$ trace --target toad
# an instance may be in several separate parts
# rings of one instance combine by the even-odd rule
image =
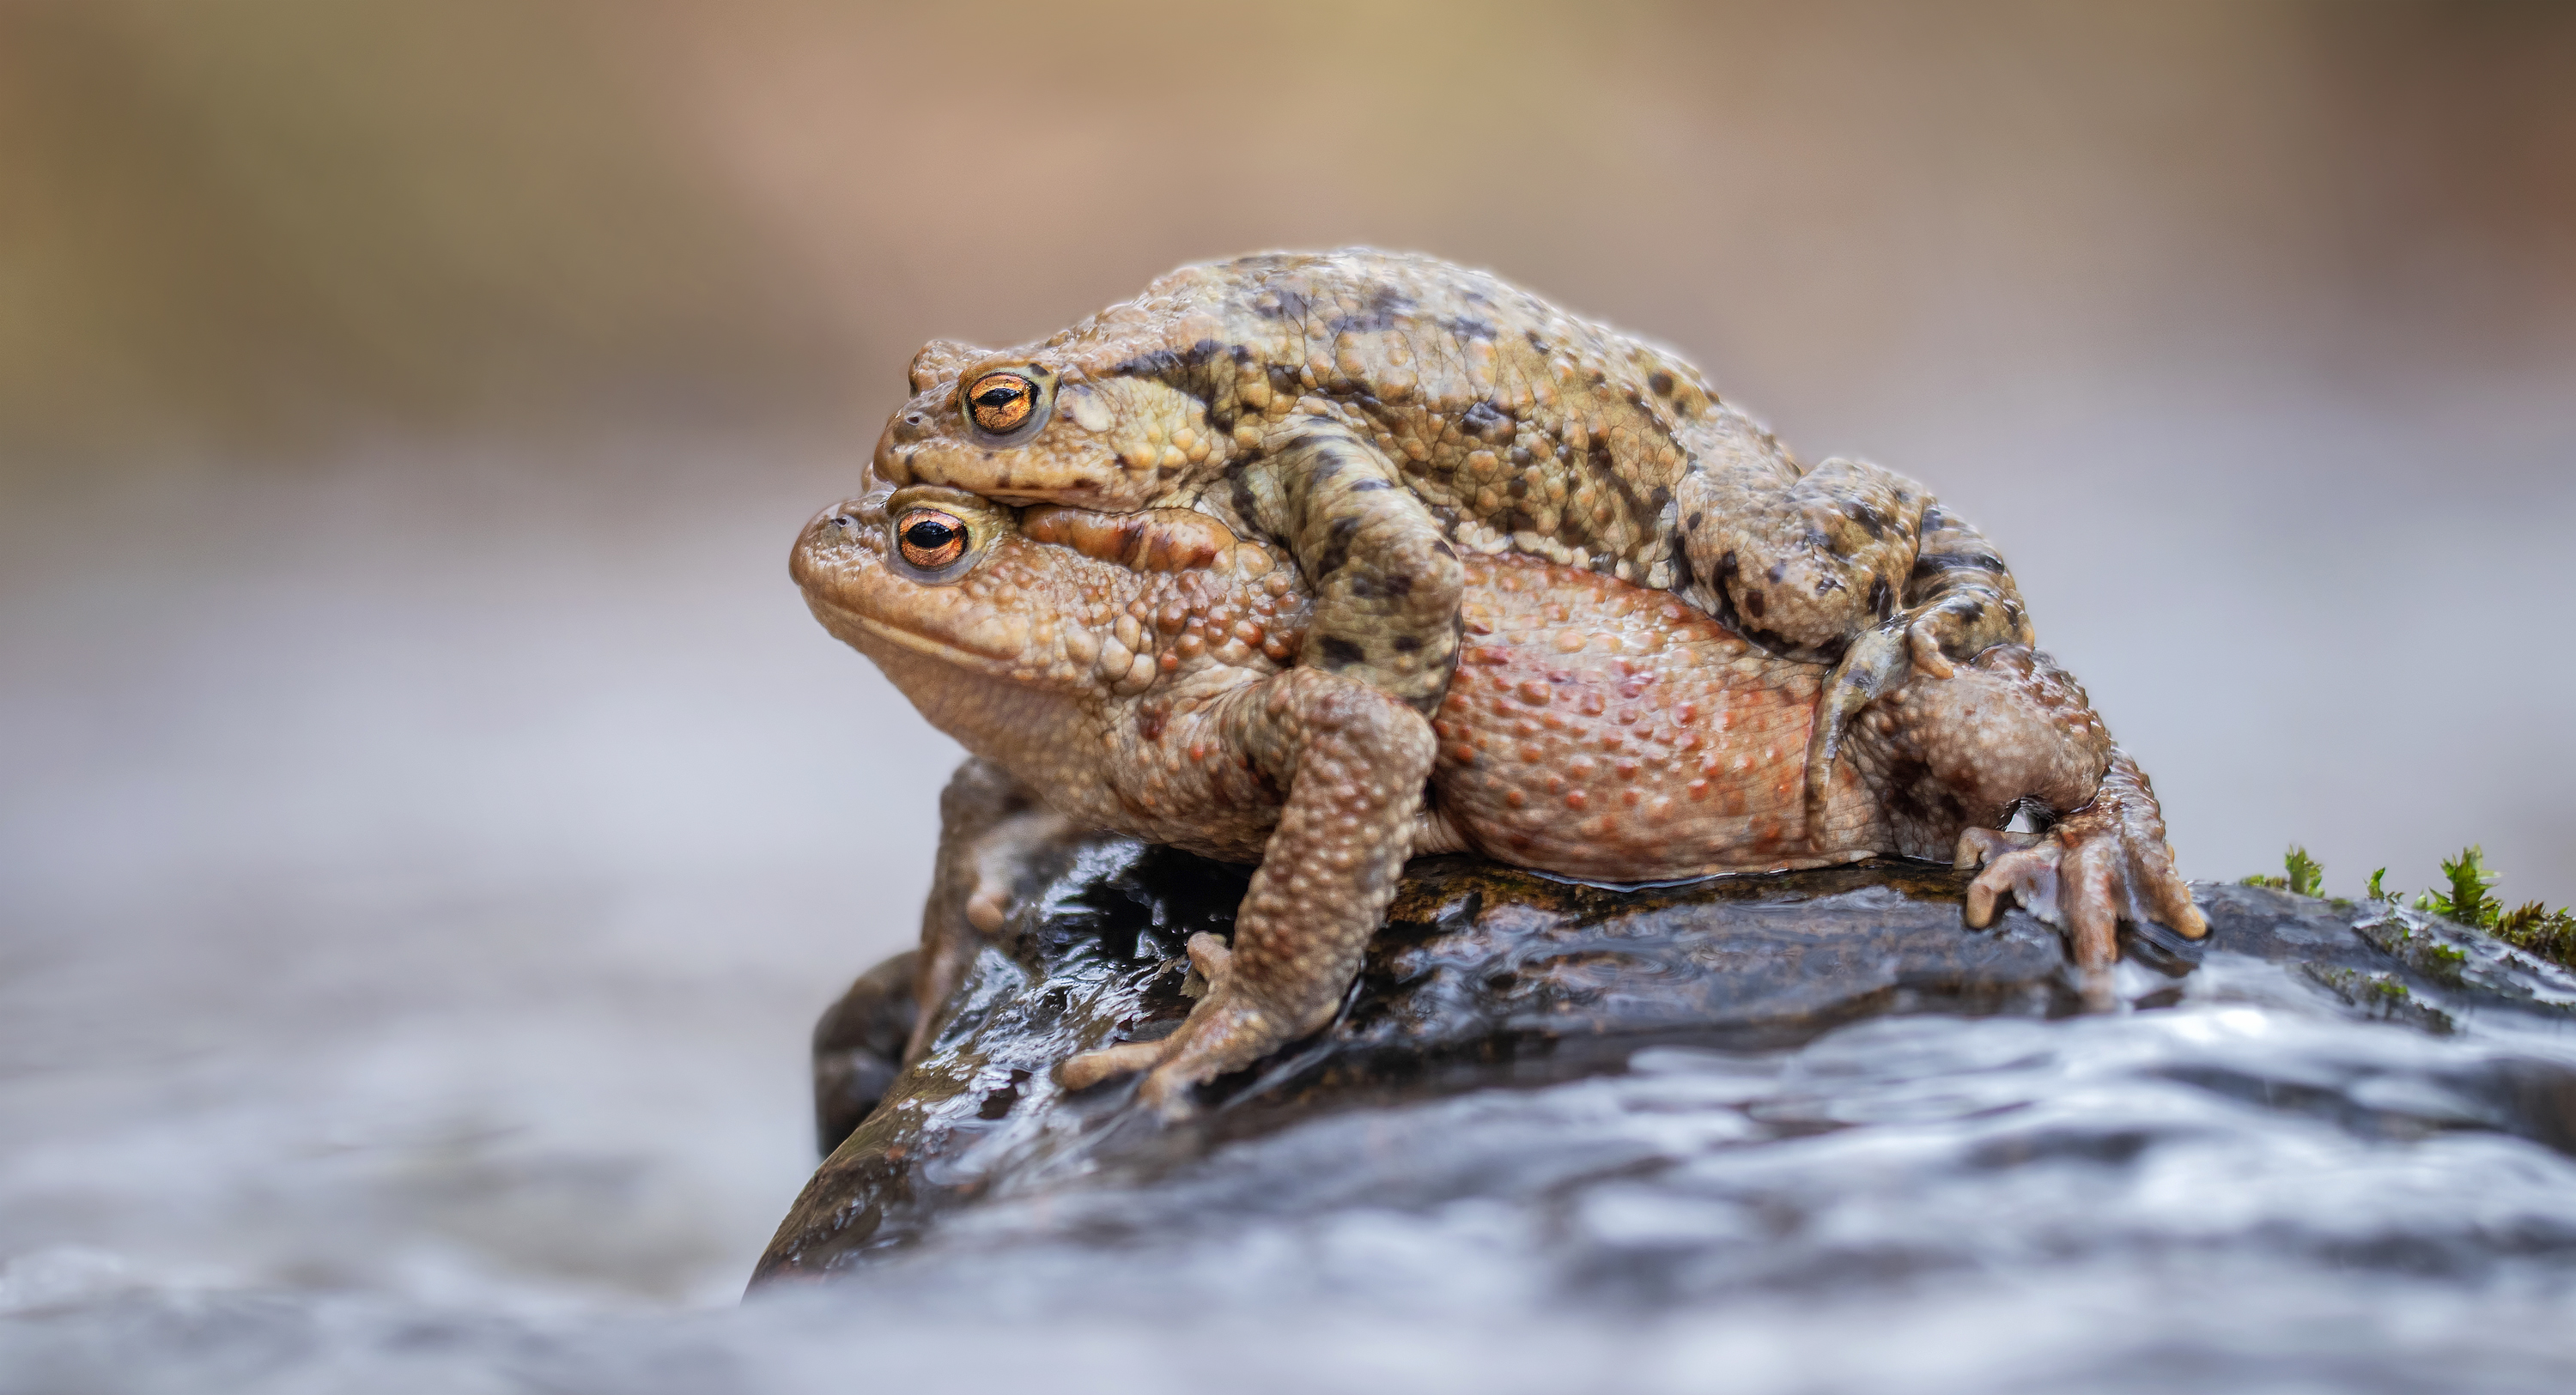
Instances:
[[[1457,559],[1458,661],[1424,711],[1352,673],[1304,663],[1329,603],[1286,554],[1199,511],[1013,507],[946,485],[880,483],[807,526],[791,568],[817,618],[877,664],[928,720],[976,756],[946,797],[940,897],[984,904],[927,918],[916,1050],[974,949],[972,922],[996,926],[991,867],[1054,829],[1106,829],[1257,866],[1230,943],[1199,935],[1188,950],[1208,989],[1172,1036],[1077,1055],[1060,1068],[1070,1088],[1144,1069],[1143,1097],[1170,1113],[1188,1109],[1190,1086],[1246,1065],[1329,1022],[1411,856],[1459,849],[1570,878],[1630,882],[1818,866],[1890,853],[1984,865],[1968,894],[1969,923],[1988,925],[2009,897],[2067,929],[2079,971],[2106,970],[2121,918],[2199,938],[2206,926],[2176,873],[2153,792],[2066,675],[2026,644],[1991,645],[1939,675],[1912,669],[1861,710],[1817,800],[1808,798],[1806,751],[1832,676],[1827,664],[1777,656],[1667,591],[1541,556],[1470,554]],[[2002,832],[2018,812],[2049,826],[2037,835]]]
[[[1349,675],[1426,713],[1438,705],[1457,660],[1462,555],[1527,554],[1681,597],[1773,655],[1833,665],[1806,761],[1807,798],[1820,803],[1848,720],[1911,666],[1937,676],[1994,644],[2034,642],[2014,583],[1993,548],[1910,478],[1839,457],[1807,467],[1673,354],[1583,320],[1490,276],[1427,257],[1348,249],[1325,254],[1269,254],[1177,270],[1126,301],[1034,344],[997,350],[934,340],[911,361],[912,399],[894,414],[875,449],[875,473],[893,485],[948,485],[1010,505],[1055,504],[1105,511],[1187,508],[1279,545],[1313,584],[1314,609],[1297,658],[1306,666]]]

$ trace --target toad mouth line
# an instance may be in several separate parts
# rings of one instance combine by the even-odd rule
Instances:
[[[970,668],[992,677],[1025,684],[1031,681],[1026,667],[1007,659],[972,651],[880,621],[836,603],[809,597],[809,604],[826,626],[838,632],[852,629],[935,660]]]

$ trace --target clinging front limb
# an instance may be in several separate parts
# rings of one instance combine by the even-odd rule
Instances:
[[[1695,526],[1684,530],[1694,570],[1706,579],[1722,617],[1774,653],[1832,664],[1807,754],[1807,806],[1811,823],[1819,822],[1834,763],[1855,716],[1915,671],[1937,678],[1994,645],[2032,643],[2026,612],[2004,562],[1972,527],[1945,511],[1918,482],[1871,464],[1835,457],[1799,474],[1786,457],[1735,452],[1718,468],[1686,478],[1678,497]]]
[[[1346,427],[1324,418],[1307,418],[1284,445],[1245,469],[1241,477],[1254,525],[1284,541],[1314,592],[1314,610],[1298,663],[1362,681],[1425,714],[1436,708],[1457,661],[1457,612],[1461,565],[1437,521],[1385,456]]]

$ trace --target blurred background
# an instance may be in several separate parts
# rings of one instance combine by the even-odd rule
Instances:
[[[807,617],[783,570],[798,525],[851,486],[922,340],[1037,338],[1190,259],[1359,242],[1440,253],[1680,350],[1809,458],[1859,454],[1925,479],[2011,559],[2042,634],[2158,782],[2186,869],[2199,878],[2272,871],[2292,840],[2319,853],[2333,892],[2430,884],[2442,855],[2481,841],[2507,901],[2576,899],[2576,660],[2562,634],[2576,475],[2576,7],[2473,3],[1105,5],[1037,9],[637,0],[0,0],[0,1299],[171,1277],[580,1305],[728,1300],[811,1164],[804,1033],[849,977],[912,936],[951,748]]]

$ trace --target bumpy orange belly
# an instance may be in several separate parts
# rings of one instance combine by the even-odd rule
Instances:
[[[1879,849],[1885,834],[1871,794],[1847,764],[1839,768],[1821,839],[1810,842],[1802,813],[1804,760],[1823,668],[1768,656],[1672,595],[1526,557],[1471,558],[1466,569],[1461,661],[1433,724],[1441,746],[1432,781],[1435,804],[1474,845],[1500,860],[1575,877],[1630,882],[1842,861]]]

